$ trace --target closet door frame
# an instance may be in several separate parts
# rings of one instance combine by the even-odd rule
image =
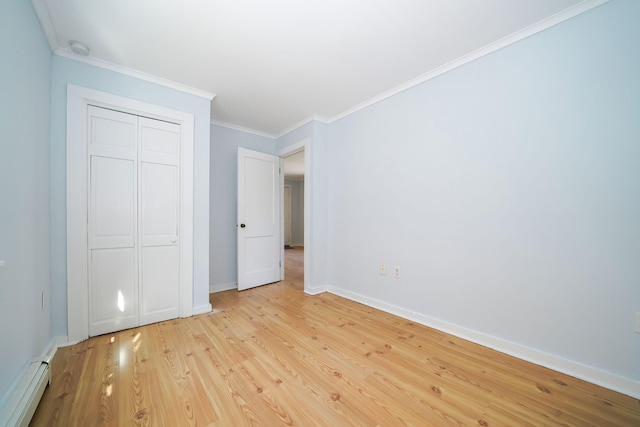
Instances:
[[[154,119],[175,123],[181,125],[180,150],[180,202],[179,215],[180,243],[179,247],[180,317],[190,317],[193,313],[193,169],[194,117],[190,114],[91,89],[73,85],[67,85],[67,148],[66,152],[67,232],[67,298],[68,342],[73,343],[87,339],[89,334],[88,263],[87,244],[88,205],[87,124],[87,111],[89,105],[105,108]]]

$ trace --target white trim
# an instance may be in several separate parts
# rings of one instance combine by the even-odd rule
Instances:
[[[327,286],[326,290],[331,293],[418,323],[518,358],[592,383],[627,395],[636,398],[640,398],[640,382],[631,380],[623,377],[531,348],[480,332],[466,328],[372,298],[333,286]]]
[[[180,317],[192,317],[194,308],[194,201],[194,175],[195,119],[192,114],[174,111],[166,111],[172,115],[165,116],[170,120],[176,120],[181,126],[180,149],[180,189],[179,226],[180,238],[179,242],[180,282],[180,296],[181,302]],[[156,114],[161,111],[157,109]],[[153,113],[153,110],[146,110]]]
[[[33,359],[27,366],[24,372],[20,375],[19,380],[6,401],[0,409],[0,425],[10,427],[27,426],[30,422],[42,397],[46,388],[51,381],[51,374],[49,364],[39,359]]]
[[[471,52],[437,68],[399,85],[350,108],[328,119],[325,123],[332,123],[358,111],[377,103],[381,101],[441,75],[473,61],[538,33],[610,1],[611,0],[585,0],[577,4],[527,27]],[[292,130],[290,126],[287,131],[283,132],[280,136],[287,133]]]
[[[71,346],[77,344],[82,341],[75,340],[77,341],[70,341],[68,337],[69,336],[61,336],[63,337],[59,337],[58,336],[59,340],[57,343],[58,348]]]
[[[230,282],[232,283],[212,284],[209,287],[209,293],[215,293],[230,290],[237,289],[237,283],[235,282]]]
[[[326,292],[328,292],[327,286],[321,286],[319,287],[313,287],[305,288],[303,292],[309,295],[317,295]]]
[[[63,347],[68,345],[68,336],[56,336],[52,338],[52,339],[47,350],[44,354],[44,358],[49,364],[51,360],[52,361],[58,348]]]
[[[284,246],[285,241],[284,234],[284,168],[284,161],[283,157],[278,157],[279,167],[279,175],[278,190],[280,194],[280,243],[279,247],[280,257],[280,279],[281,281],[285,279],[285,269]]]
[[[213,125],[227,128],[259,136],[264,137],[271,139],[276,139],[275,135],[260,131],[234,124],[226,122],[215,120],[212,119],[210,123]]]
[[[193,307],[193,316],[203,314],[209,313],[212,311],[212,307],[210,303],[207,303],[207,304],[199,306]]]
[[[58,46],[57,35],[54,27],[50,17],[48,8],[43,0],[32,0],[32,4],[40,23],[51,50],[53,52]]]
[[[33,360],[39,360],[50,364],[61,342],[63,342],[67,337],[52,337],[41,354],[30,360],[24,364],[19,371],[18,374],[5,393],[0,399],[0,412],[4,412],[6,405],[19,385]]]
[[[311,284],[313,267],[312,262],[312,246],[311,238],[312,222],[313,218],[312,213],[312,196],[311,192],[313,176],[311,139],[308,137],[303,140],[285,147],[278,152],[278,157],[282,158],[300,151],[304,150],[305,179],[304,182],[304,245],[304,285],[303,285],[305,292],[309,293],[314,289]],[[284,230],[281,230],[281,238],[284,242]],[[282,189],[284,184],[284,176],[282,179]]]
[[[292,213],[293,209],[292,202],[292,194],[293,190],[291,185],[285,183],[284,168],[284,159],[280,157],[281,183],[281,192],[282,207],[281,211],[282,223],[281,225],[283,230],[282,246],[282,250],[281,259],[283,260],[281,268],[282,271],[281,276],[281,280],[284,280],[284,247],[287,246],[292,247],[292,242],[290,241],[287,245],[286,238],[286,225],[285,216],[287,213],[284,208],[284,194],[287,187],[289,190],[290,208],[291,208],[289,213]],[[290,225],[290,239],[292,239],[293,229],[293,218],[291,218]]]
[[[217,96],[216,94],[195,88],[150,74],[120,65],[91,56],[85,57],[74,54],[70,49],[58,46],[53,50],[53,54],[63,57],[97,67],[135,78],[199,97],[204,98],[210,101]]]
[[[280,138],[285,135],[311,122],[316,121],[326,124],[331,123],[327,119],[320,116],[316,114],[314,114],[286,128],[278,134],[276,135],[276,139]]]
[[[193,312],[193,173],[194,117],[190,114],[74,85],[68,85],[67,90],[67,260],[67,292],[68,340],[73,342],[85,340],[89,335],[89,327],[87,276],[87,169],[86,165],[87,153],[86,140],[87,106],[91,104],[125,112],[180,124],[181,130],[180,225],[180,317],[190,317]]]

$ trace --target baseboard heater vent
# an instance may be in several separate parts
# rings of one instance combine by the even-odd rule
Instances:
[[[48,361],[39,359],[33,361],[29,366],[25,374],[8,400],[0,413],[0,427],[19,427],[28,426],[33,416],[46,387],[50,382],[50,374]]]

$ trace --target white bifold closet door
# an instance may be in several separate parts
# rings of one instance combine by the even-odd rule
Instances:
[[[93,336],[178,317],[180,313],[179,256],[179,161],[180,125],[102,108],[90,106],[88,115],[89,195],[88,217],[89,335]]]

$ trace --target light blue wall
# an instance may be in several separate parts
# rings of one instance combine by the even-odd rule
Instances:
[[[2,407],[12,384],[21,374],[31,359],[42,354],[51,338],[51,313],[49,307],[41,309],[41,291],[50,295],[49,218],[49,124],[51,52],[29,1],[8,0],[0,3],[0,41],[2,61],[0,66],[0,192],[0,259],[7,263],[0,267],[0,381],[0,407]]]
[[[67,335],[66,286],[66,180],[66,99],[67,83],[85,87],[192,114],[195,120],[194,173],[194,308],[208,305],[209,275],[209,208],[210,104],[209,100],[131,77],[58,56],[54,56],[52,74],[51,171],[51,241],[53,304],[53,335]]]
[[[211,125],[211,215],[210,238],[210,282],[213,287],[228,287],[237,283],[237,158],[238,147],[245,148],[270,154],[275,154],[275,140],[260,136],[216,125]]]
[[[285,185],[291,185],[291,210],[292,208],[291,216],[292,228],[291,243],[295,246],[300,246],[304,244],[304,180],[295,180],[285,179]]]
[[[564,23],[459,68],[327,126],[328,160],[329,284],[355,293],[639,382],[640,378],[640,334],[633,333],[634,313],[640,311],[640,25],[640,1],[615,0]],[[401,267],[401,279],[377,274],[380,263]]]

